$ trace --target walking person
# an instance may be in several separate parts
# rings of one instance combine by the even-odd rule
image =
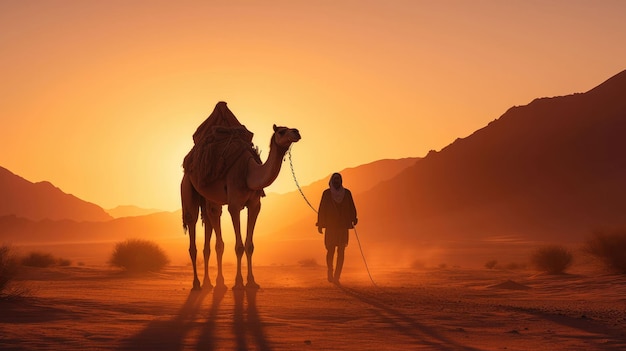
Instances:
[[[328,271],[328,281],[338,285],[343,266],[345,249],[347,247],[349,235],[348,230],[354,227],[358,223],[356,209],[351,192],[342,185],[342,176],[338,173],[333,173],[329,182],[329,188],[323,192],[318,212],[318,219],[316,224],[318,228],[318,232],[325,235],[324,241],[327,252],[326,259]],[[335,250],[337,254],[336,266],[333,272],[333,267]]]

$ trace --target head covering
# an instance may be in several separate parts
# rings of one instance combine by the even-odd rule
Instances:
[[[337,203],[341,203],[345,195],[345,189],[342,184],[342,176],[338,173],[333,173],[329,181],[330,193],[331,191],[332,199]],[[339,187],[335,188],[333,184],[333,179],[335,179],[336,178],[340,179],[339,180]]]

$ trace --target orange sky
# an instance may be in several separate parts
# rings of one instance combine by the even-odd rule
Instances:
[[[459,137],[465,137],[503,114],[510,106],[528,104],[533,98],[584,92],[626,68],[626,2],[622,1],[331,1],[83,1],[0,1],[0,165],[31,181],[48,180],[67,192],[107,208],[128,204],[168,210],[178,209],[182,159],[192,144],[192,134],[220,100],[226,101],[239,120],[251,130],[266,159],[272,123],[299,128],[304,138],[292,150],[299,183],[306,184],[339,170],[384,158],[423,156],[431,149],[439,150]],[[267,193],[296,190],[287,164]]]

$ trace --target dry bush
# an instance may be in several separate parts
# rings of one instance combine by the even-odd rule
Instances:
[[[70,266],[72,261],[67,259],[61,258],[55,258],[51,253],[47,253],[34,251],[23,257],[21,260],[22,265],[32,267],[45,268],[53,266]]]
[[[112,266],[118,267],[130,272],[140,273],[145,272],[153,272],[160,271],[170,262],[164,251],[155,243],[150,241],[138,239],[130,239],[123,242],[117,243],[113,253],[109,262]]]
[[[589,254],[603,263],[606,268],[610,271],[619,273],[626,274],[626,230],[617,230],[619,231],[607,232],[597,232],[592,234],[585,242],[583,246],[583,252]]]
[[[562,246],[554,245],[550,245],[548,246],[542,247],[536,250],[532,256],[531,261],[534,267],[538,270],[552,274],[562,274],[570,267],[573,261],[573,257],[572,253]]]
[[[11,282],[17,274],[19,269],[19,261],[12,252],[10,246],[4,245],[0,247],[0,297],[5,297],[8,287]]]
[[[26,256],[22,258],[22,265],[32,267],[44,268],[52,266],[57,264],[57,259],[55,259],[53,255],[49,253],[37,252],[32,252]]]
[[[312,258],[307,258],[309,259],[305,259],[298,261],[298,263],[300,267],[318,267],[319,265],[316,260]]]
[[[56,258],[56,264],[59,266],[64,266],[62,267],[71,266],[72,262],[71,260],[62,258],[58,258],[57,260]]]
[[[496,268],[497,264],[498,264],[497,260],[490,260],[486,262],[484,266],[488,269],[492,269]]]
[[[510,270],[521,270],[526,269],[526,265],[527,264],[523,263],[510,262],[504,266],[505,269]]]

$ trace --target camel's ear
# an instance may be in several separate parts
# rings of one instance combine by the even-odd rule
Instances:
[[[274,123],[273,125],[273,131],[276,132],[277,131],[277,127]]]

